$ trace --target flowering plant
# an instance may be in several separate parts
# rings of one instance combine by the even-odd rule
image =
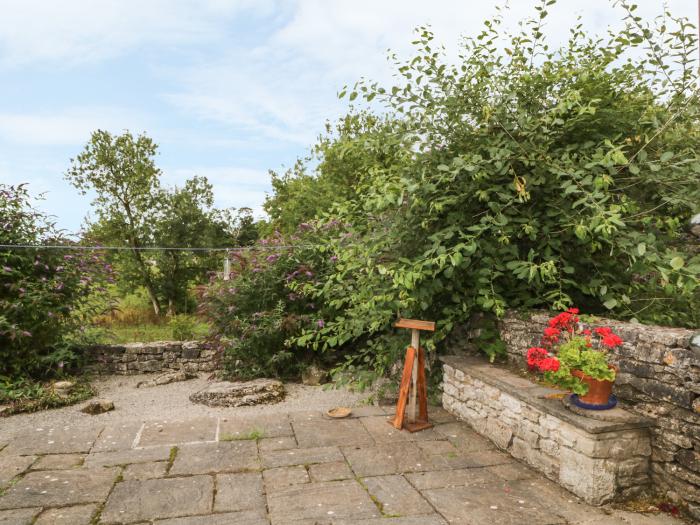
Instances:
[[[529,348],[527,352],[527,362],[529,369],[543,372],[546,381],[570,390],[580,395],[587,393],[587,385],[570,373],[574,370],[579,370],[594,379],[601,380],[614,381],[617,372],[608,363],[609,352],[622,344],[623,340],[608,327],[599,327],[592,330],[583,327],[578,316],[579,312],[578,308],[571,308],[549,320],[548,326],[544,329],[541,346]]]

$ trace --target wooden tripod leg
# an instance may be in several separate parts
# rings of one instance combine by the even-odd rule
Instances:
[[[408,400],[412,379],[412,372],[416,349],[410,345],[407,349],[405,357],[405,362],[401,380],[395,417],[392,424],[395,428],[400,430],[403,426],[405,411]]]
[[[418,367],[417,390],[419,405],[419,420],[423,422],[428,422],[427,403],[427,388],[425,370],[425,354],[423,348],[418,348]]]

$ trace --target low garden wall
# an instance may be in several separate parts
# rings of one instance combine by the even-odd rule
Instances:
[[[609,326],[624,339],[624,344],[615,351],[612,361],[620,367],[614,390],[624,407],[628,410],[650,419],[655,423],[651,430],[651,452],[650,475],[654,488],[670,499],[686,505],[689,513],[700,520],[700,331],[644,325],[597,318],[590,326]],[[542,331],[551,316],[550,312],[535,311],[527,313],[509,312],[501,322],[499,328],[501,339],[506,343],[509,360],[521,367],[525,367],[525,355],[529,346],[539,346]],[[464,329],[463,346],[470,347],[469,330]],[[459,350],[453,346],[453,352]]]
[[[146,343],[132,343],[117,345],[96,345],[86,350],[90,369],[95,372],[103,374],[117,374],[124,375],[182,370],[186,372],[207,372],[215,370],[217,365],[215,351],[209,347],[205,341],[189,341],[185,342],[169,341]]]
[[[444,357],[443,405],[446,409],[468,423],[478,432],[492,440],[497,446],[540,471],[589,503],[597,505],[649,492],[650,479],[649,467],[651,448],[648,419],[617,408],[611,421],[603,421],[579,415],[568,410],[561,401],[560,391],[542,387],[511,372],[488,364],[484,359],[473,357]],[[551,398],[552,393],[559,397]]]

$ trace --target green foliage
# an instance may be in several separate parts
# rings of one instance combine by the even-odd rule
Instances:
[[[67,395],[58,395],[50,383],[43,383],[25,379],[13,380],[0,380],[0,405],[7,405],[7,409],[2,415],[9,415],[26,412],[33,412],[46,409],[71,405],[87,399],[96,394],[88,382],[83,378],[70,378],[75,384]]]
[[[220,265],[220,258],[207,252],[192,252],[172,250],[140,252],[138,248],[164,246],[197,248],[229,246],[239,240],[248,244],[258,236],[250,209],[243,208],[235,216],[232,210],[218,210],[214,208],[212,187],[206,178],[196,176],[186,181],[182,187],[164,188],[160,185],[161,170],[154,164],[158,146],[146,135],[135,137],[129,132],[116,136],[97,130],[83,151],[73,161],[65,177],[84,194],[91,190],[96,196],[92,203],[95,208],[97,221],[89,226],[87,239],[105,244],[126,245],[134,250],[110,253],[110,259],[118,269],[119,285],[124,293],[132,292],[139,286],[146,290],[153,311],[158,317],[166,304],[168,313],[193,311],[194,306],[187,293],[191,284],[203,282],[211,269]]]
[[[242,256],[233,281],[215,283],[208,293],[210,318],[228,339],[228,366],[234,375],[291,374],[311,349],[336,364],[335,380],[369,384],[376,374],[386,374],[402,355],[407,337],[391,327],[398,316],[436,320],[438,330],[423,343],[432,352],[455,326],[479,311],[499,318],[507,308],[565,308],[575,303],[590,312],[659,323],[693,326],[698,325],[700,258],[685,242],[683,227],[700,202],[700,156],[698,152],[700,105],[693,86],[696,36],[689,22],[667,15],[665,22],[647,26],[625,2],[618,2],[626,27],[603,37],[588,36],[579,24],[571,29],[569,40],[559,48],[550,48],[541,30],[551,1],[542,1],[516,34],[505,33],[500,18],[486,21],[480,34],[464,40],[455,59],[448,59],[427,28],[418,29],[414,54],[404,61],[392,55],[397,73],[392,86],[362,80],[340,95],[371,104],[383,117],[353,110],[321,138],[311,157],[283,176],[273,175],[273,195],[265,203],[270,218],[269,231],[283,231],[295,249],[260,265],[260,255]],[[286,279],[293,268],[307,268],[314,277],[302,282]],[[502,344],[493,338],[481,346],[494,359],[502,349]],[[297,228],[313,228],[313,236],[298,235]],[[598,361],[579,363],[597,371]]]
[[[330,351],[340,346],[352,345],[351,364],[384,370],[397,351],[391,324],[398,315],[437,320],[437,332],[425,345],[431,349],[475,310],[502,315],[506,308],[550,307],[561,310],[574,303],[589,311],[648,321],[692,326],[698,324],[698,281],[700,257],[687,249],[682,229],[700,201],[699,110],[696,93],[691,91],[696,34],[688,22],[667,17],[666,25],[637,29],[643,22],[632,17],[620,33],[601,38],[588,36],[580,26],[572,28],[569,41],[559,49],[549,48],[540,29],[547,12],[543,3],[515,36],[504,33],[500,19],[487,21],[481,34],[465,40],[456,63],[445,58],[428,29],[418,30],[415,55],[402,62],[394,56],[399,80],[393,87],[360,81],[351,92],[380,106],[386,115],[382,127],[343,137],[344,157],[358,158],[360,178],[353,185],[354,197],[334,204],[328,216],[342,225],[341,234],[322,238],[322,252],[338,256],[334,274],[306,291],[310,300],[322,305],[325,329],[306,332],[294,341],[300,346]],[[344,160],[329,158],[317,169],[343,171]]]
[[[233,253],[230,280],[214,280],[203,296],[205,310],[220,350],[223,354],[224,366],[230,376],[243,379],[258,377],[296,378],[312,356],[309,350],[291,348],[286,340],[298,335],[304,327],[319,327],[323,320],[315,313],[316,305],[304,299],[302,290],[320,278],[319,269],[323,267],[313,250],[303,246],[316,232],[299,232],[305,239],[278,236],[260,241],[251,252]],[[297,249],[286,248],[296,242]]]
[[[77,350],[83,338],[82,334],[88,320],[98,312],[98,306],[92,300],[94,293],[103,290],[103,285],[109,277],[109,269],[97,255],[69,251],[44,249],[19,249],[0,249],[0,380],[13,381],[23,377],[38,377],[62,374],[76,364],[80,356]],[[45,243],[57,245],[69,245],[70,241],[62,237],[45,216],[29,206],[30,196],[24,186],[13,187],[0,184],[0,244],[19,245],[35,245]]]
[[[600,380],[614,381],[616,375],[614,369],[609,368],[608,355],[605,351],[592,349],[587,346],[587,339],[583,337],[574,337],[559,346],[556,355],[559,360],[560,365],[558,370],[554,372],[545,372],[544,377],[547,382],[554,384],[578,394],[583,395],[587,393],[587,385],[571,374],[571,370],[580,370],[585,374],[595,379]]]
[[[197,329],[199,324],[195,318],[191,316],[180,314],[181,315],[176,315],[171,318],[168,324],[172,331],[172,335],[175,340],[182,341],[194,340],[197,334]]]

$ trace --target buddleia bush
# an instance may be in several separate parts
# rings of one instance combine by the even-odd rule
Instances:
[[[82,358],[80,348],[85,340],[84,328],[96,312],[93,299],[111,277],[111,270],[98,255],[65,250],[26,248],[0,248],[0,380],[11,385],[20,378],[37,378],[61,374]],[[70,241],[62,237],[45,215],[30,206],[30,195],[25,185],[9,186],[0,184],[0,245],[69,245]]]

